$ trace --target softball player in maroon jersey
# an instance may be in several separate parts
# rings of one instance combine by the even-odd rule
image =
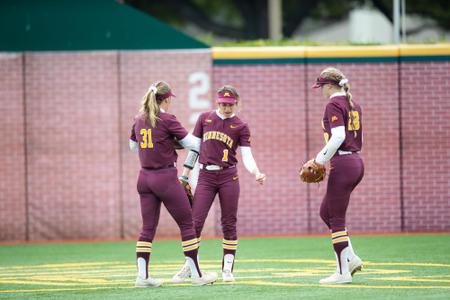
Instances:
[[[329,284],[352,283],[352,274],[362,269],[362,260],[355,254],[348,236],[345,217],[351,193],[364,177],[364,165],[359,153],[362,147],[362,111],[360,106],[353,100],[349,90],[348,80],[342,72],[335,68],[329,67],[322,71],[313,87],[322,89],[323,96],[329,100],[326,106],[323,119],[323,126],[326,145],[317,155],[315,159],[316,163],[323,164],[330,160],[331,166],[327,186],[327,190],[320,207],[320,216],[331,231],[331,236],[337,264],[336,272],[328,277],[320,280],[320,284]]]
[[[229,282],[234,281],[233,270],[234,260],[238,242],[236,229],[238,202],[240,189],[236,165],[237,164],[236,153],[238,146],[240,147],[244,165],[249,172],[255,176],[255,180],[262,185],[267,177],[260,172],[253,157],[250,146],[250,131],[248,125],[235,115],[239,101],[239,95],[233,86],[225,86],[218,90],[217,96],[218,110],[202,113],[198,119],[193,134],[201,143],[199,157],[200,168],[198,181],[194,195],[193,212],[194,224],[199,241],[206,218],[216,195],[219,195],[221,211],[221,220],[223,235],[223,248],[222,279]],[[190,170],[192,169],[196,159],[195,153],[191,151],[186,160],[183,175],[186,181]],[[190,274],[186,263],[183,268],[173,277],[173,282],[180,282],[185,280]]]
[[[138,149],[141,168],[138,179],[137,188],[140,198],[143,226],[136,247],[137,265],[138,273],[136,281],[136,287],[160,286],[162,282],[150,276],[148,270],[149,261],[152,250],[152,244],[159,219],[161,203],[163,203],[180,228],[183,250],[192,275],[192,285],[202,285],[214,282],[217,278],[217,274],[201,272],[197,261],[198,243],[192,219],[192,212],[186,195],[178,180],[177,171],[175,167],[177,156],[174,146],[174,137],[184,147],[198,150],[196,141],[178,121],[174,115],[167,113],[170,106],[173,95],[168,84],[162,81],[158,81],[151,85],[143,99],[140,114],[135,118],[130,137],[130,146],[131,150]]]

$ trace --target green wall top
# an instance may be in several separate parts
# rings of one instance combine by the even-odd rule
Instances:
[[[188,49],[209,48],[206,44],[202,43],[127,5],[112,0],[0,0],[0,51],[59,51],[82,50],[103,50],[126,49],[130,50],[147,49]]]

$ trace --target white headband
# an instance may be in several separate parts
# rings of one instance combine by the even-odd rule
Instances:
[[[347,82],[348,84],[348,79],[346,78],[342,79],[339,81],[339,86],[343,87]]]
[[[155,85],[151,85],[148,90],[148,92],[153,91],[156,96],[157,93],[157,87]]]

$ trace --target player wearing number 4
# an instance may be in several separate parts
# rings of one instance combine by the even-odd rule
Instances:
[[[250,131],[248,125],[235,115],[240,99],[236,89],[231,86],[224,86],[218,90],[217,96],[218,110],[202,113],[198,119],[193,134],[201,144],[199,158],[200,168],[198,181],[194,195],[193,208],[193,215],[196,232],[199,240],[206,218],[216,195],[218,194],[221,208],[221,220],[223,235],[223,250],[222,277],[223,281],[230,282],[234,281],[233,270],[238,241],[236,227],[238,203],[240,188],[236,165],[237,164],[236,153],[237,147],[240,146],[243,162],[247,170],[254,175],[257,183],[262,184],[267,177],[260,172],[253,157],[250,146]],[[185,181],[197,158],[197,153],[190,151],[186,160],[182,178]],[[183,267],[173,278],[173,282],[181,282],[185,280],[191,275],[187,262]]]
[[[315,162],[322,166],[331,159],[331,164],[326,193],[320,208],[320,216],[330,230],[337,265],[336,272],[329,277],[320,280],[320,284],[329,284],[352,283],[352,274],[362,269],[362,260],[355,254],[346,229],[346,222],[345,217],[351,193],[363,178],[364,170],[364,165],[359,153],[362,147],[362,114],[361,107],[353,100],[349,90],[348,80],[340,70],[329,67],[322,71],[313,87],[322,89],[323,96],[329,100],[326,106],[323,121],[323,126],[326,145],[316,156]]]
[[[175,137],[183,147],[198,150],[198,144],[196,140],[178,121],[174,115],[168,113],[173,95],[168,84],[161,80],[152,84],[143,98],[141,112],[135,119],[130,138],[130,149],[138,150],[141,167],[137,184],[137,189],[140,196],[140,200],[143,225],[136,247],[137,265],[138,272],[135,287],[156,287],[161,285],[162,281],[151,277],[148,271],[148,267],[152,248],[152,244],[159,219],[161,203],[163,203],[180,228],[183,249],[189,269],[192,275],[192,285],[204,285],[216,281],[217,277],[216,273],[201,272],[197,259],[198,242],[193,224],[191,208],[187,196],[178,181],[177,170],[175,166],[177,158],[174,142]]]

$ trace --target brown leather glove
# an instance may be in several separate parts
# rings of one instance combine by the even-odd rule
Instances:
[[[320,182],[325,179],[326,174],[326,170],[324,166],[319,164],[314,161],[314,159],[310,159],[312,160],[307,161],[302,167],[299,172],[299,176],[302,181],[308,183],[316,183]]]

